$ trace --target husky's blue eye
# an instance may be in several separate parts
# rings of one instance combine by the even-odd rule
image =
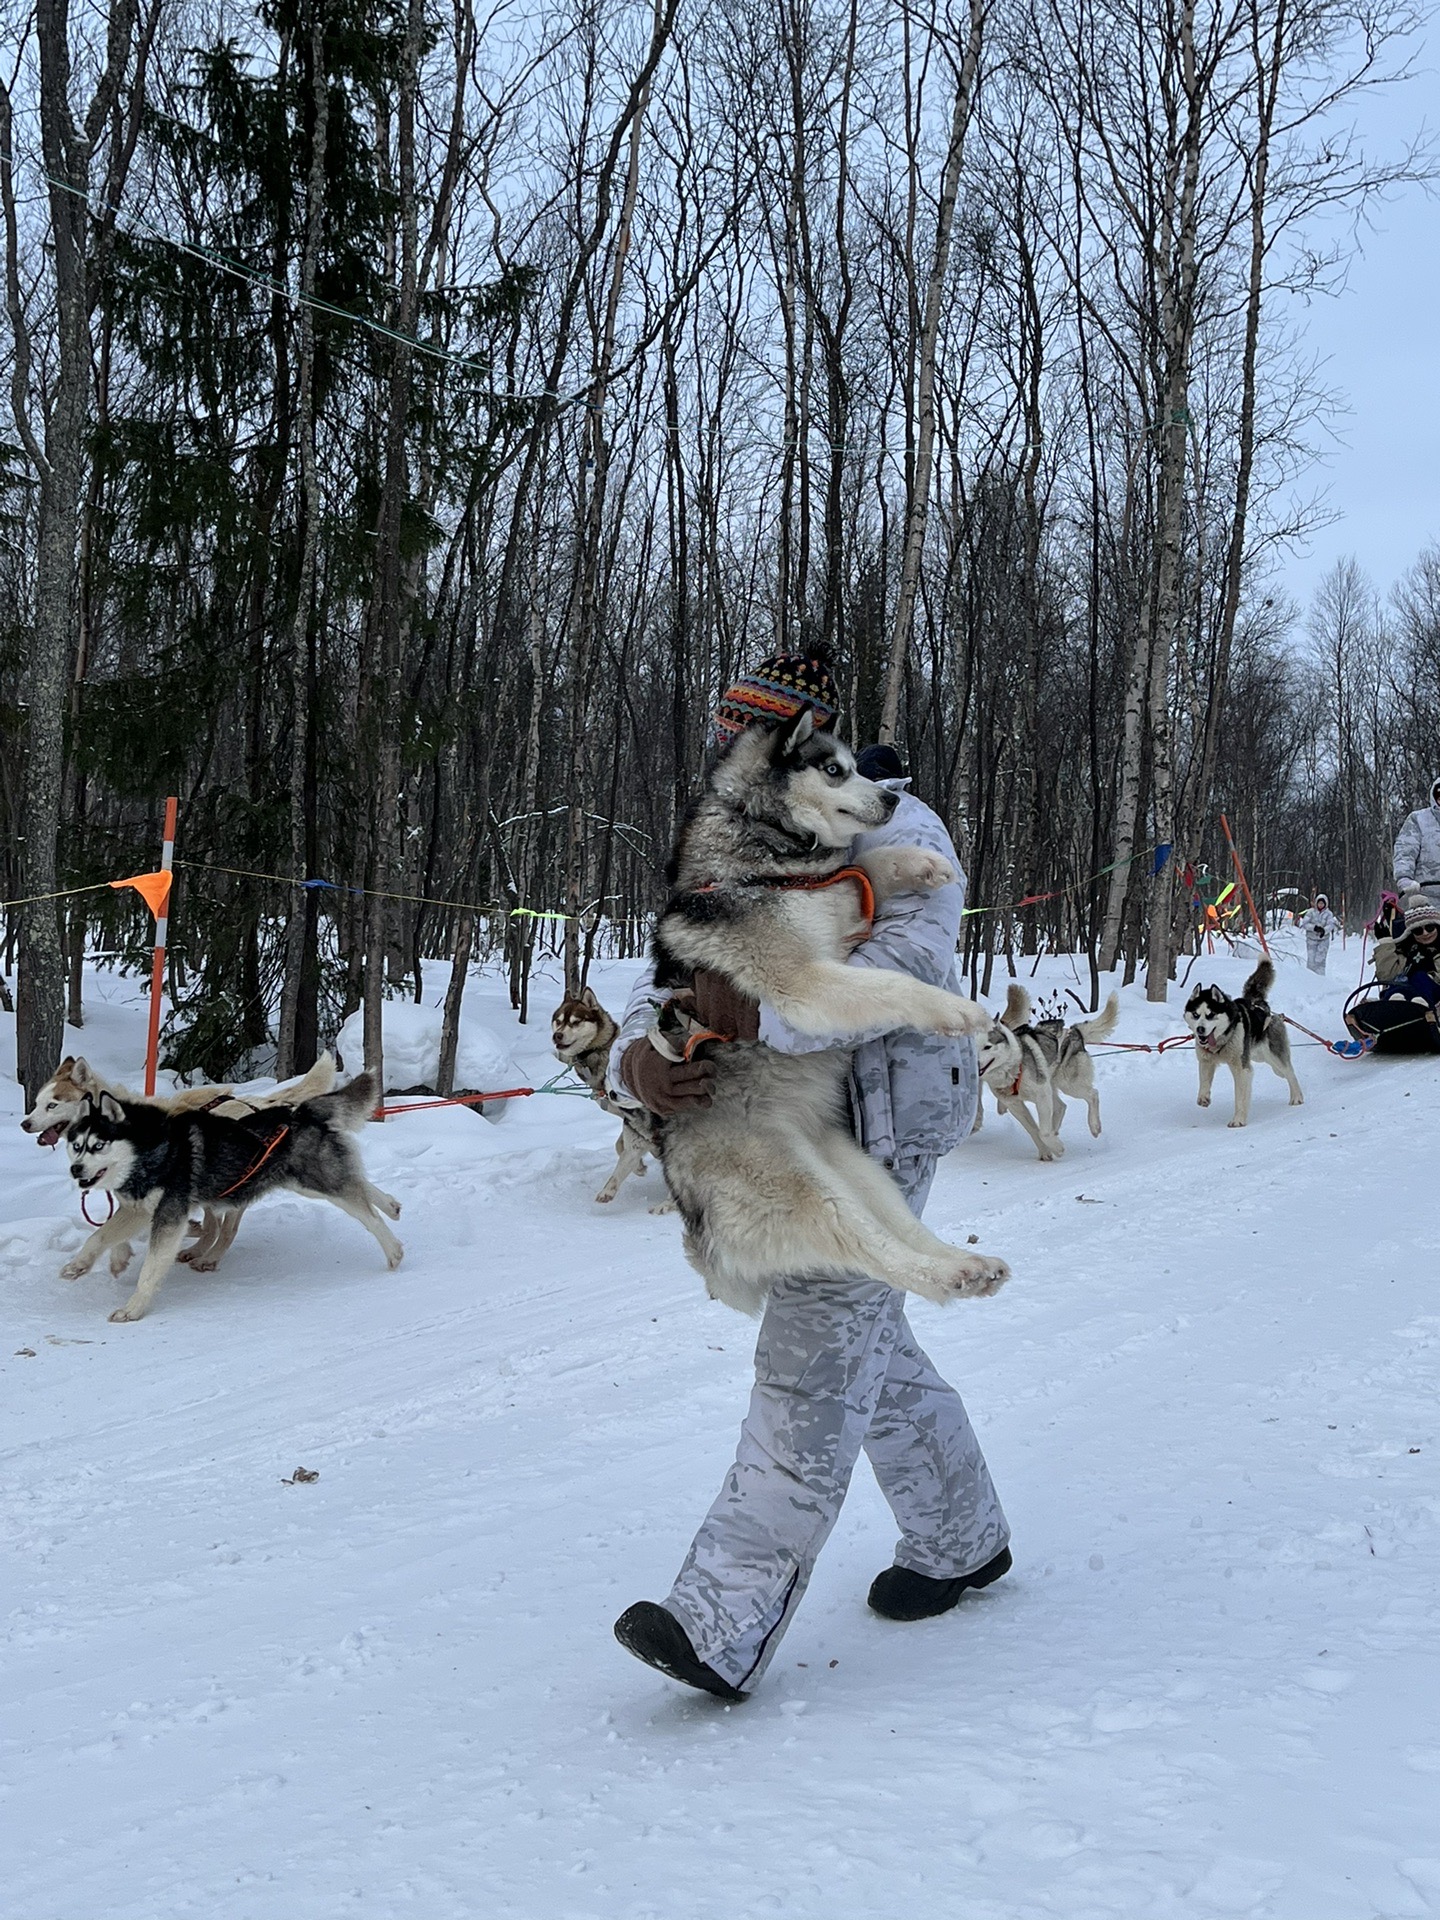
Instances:
[[[846,770],[836,760],[826,764],[823,770],[827,777],[837,779],[845,777]]]

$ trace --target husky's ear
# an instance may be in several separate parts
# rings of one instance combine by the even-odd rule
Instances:
[[[69,1069],[71,1079],[75,1086],[81,1089],[89,1089],[97,1084],[96,1077],[84,1057],[75,1057],[65,1064]]]
[[[789,723],[781,729],[777,737],[774,753],[775,759],[784,759],[796,753],[815,732],[815,716],[813,707],[807,702]]]
[[[100,1114],[107,1120],[113,1123],[121,1123],[125,1119],[124,1111],[118,1100],[108,1092],[102,1092],[96,1105]]]
[[[584,1004],[598,1010],[599,1003],[592,987],[587,983],[582,990],[579,997]]]

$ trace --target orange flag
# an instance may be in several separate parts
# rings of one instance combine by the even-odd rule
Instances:
[[[116,890],[131,888],[140,894],[157,920],[165,914],[174,874],[163,870],[110,881],[109,885]]]

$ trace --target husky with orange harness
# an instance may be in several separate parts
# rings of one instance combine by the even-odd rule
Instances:
[[[399,1203],[370,1184],[350,1135],[369,1119],[377,1099],[374,1077],[364,1073],[334,1092],[290,1105],[274,1105],[232,1118],[211,1110],[169,1114],[152,1105],[104,1092],[87,1104],[65,1134],[72,1176],[82,1192],[106,1189],[135,1217],[149,1217],[150,1239],[134,1293],[110,1318],[128,1322],[143,1317],[178,1253],[191,1210],[201,1205],[221,1213],[242,1210],[268,1193],[282,1189],[329,1201],[358,1221],[378,1240],[391,1270],[399,1265],[404,1250],[381,1216],[399,1217]]]
[[[847,869],[845,852],[857,837],[887,822],[897,802],[890,791],[858,775],[851,750],[831,733],[817,731],[808,706],[786,724],[750,726],[717,764],[682,828],[667,876],[673,889],[655,933],[656,987],[684,990],[699,969],[723,976],[742,994],[768,1005],[798,1034],[817,1036],[912,1029],[955,1037],[983,1033],[989,1016],[975,1003],[907,974],[845,965],[855,941],[865,938],[874,898],[941,888],[956,878],[947,860],[921,848],[881,848]],[[714,1049],[712,1103],[667,1115],[658,1127],[666,1179],[684,1217],[686,1253],[716,1299],[755,1312],[777,1275],[862,1273],[939,1301],[991,1294],[1009,1277],[1003,1261],[950,1247],[919,1224],[890,1175],[857,1145],[846,1120],[847,1051],[790,1054],[686,1026],[683,997],[666,1005],[652,1040],[664,1050]]]

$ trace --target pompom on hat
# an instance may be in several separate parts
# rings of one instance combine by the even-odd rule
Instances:
[[[1417,891],[1405,895],[1401,903],[1405,934],[1409,936],[1423,927],[1440,928],[1440,909],[1425,893]]]
[[[780,722],[790,719],[808,704],[814,712],[816,726],[823,730],[834,726],[840,698],[833,674],[822,654],[798,654],[776,654],[762,661],[754,672],[737,680],[722,696],[711,723],[714,741],[723,750],[756,721]]]

